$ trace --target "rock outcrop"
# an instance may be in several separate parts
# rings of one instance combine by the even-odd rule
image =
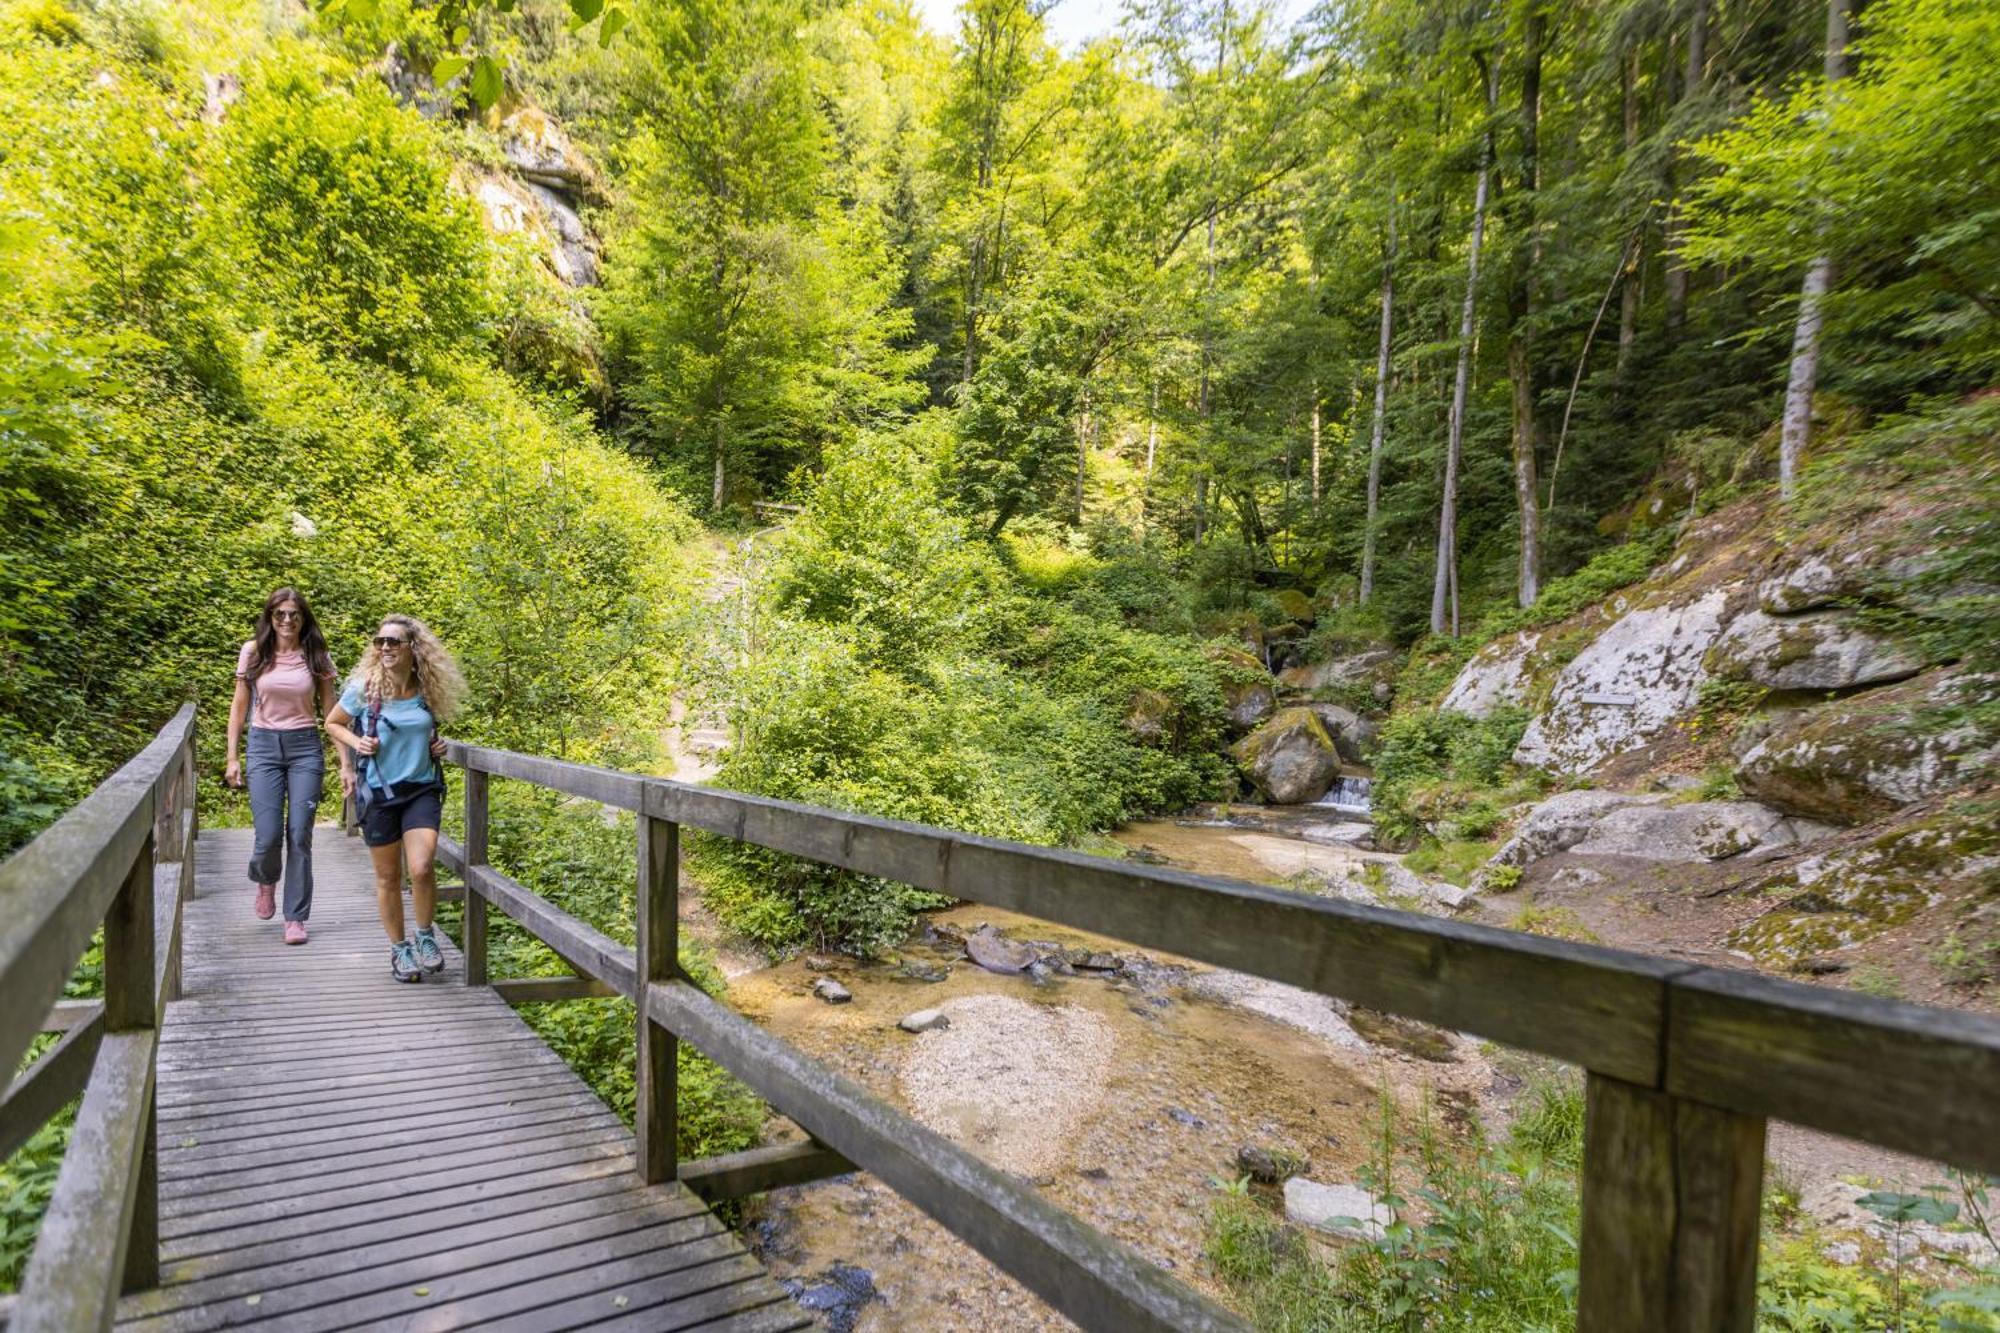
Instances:
[[[1742,756],[1735,779],[1746,795],[1787,812],[1840,824],[1860,824],[1951,788],[2000,760],[2000,744],[1968,723],[1950,724],[1947,711],[1977,684],[1964,678],[1932,676],[1842,699],[1791,715]]]
[[[1285,1213],[1289,1221],[1347,1239],[1370,1241],[1380,1240],[1393,1218],[1389,1208],[1360,1186],[1316,1182],[1301,1176],[1293,1176],[1284,1182]]]
[[[1274,804],[1304,804],[1323,796],[1340,771],[1341,761],[1337,746],[1318,716],[1308,707],[1291,707],[1280,711],[1255,732],[1238,742],[1231,751],[1242,769],[1263,797]]]
[[[1488,865],[1522,867],[1559,852],[1674,862],[1718,861],[1751,853],[1777,852],[1825,834],[1828,829],[1751,801],[1672,803],[1668,796],[1585,790],[1557,794],[1533,809]]]
[[[1626,613],[1578,655],[1557,678],[1548,707],[1531,722],[1514,754],[1515,762],[1573,773],[1585,772],[1617,754],[1650,741],[1692,711],[1701,685],[1709,676],[1702,662],[1723,629],[1729,601],[1727,589],[1713,588],[1688,602],[1639,608]]]
[[[1250,652],[1232,645],[1210,644],[1205,653],[1220,668],[1228,721],[1236,730],[1248,732],[1277,710],[1276,683],[1259,658]]]
[[[1727,679],[1743,679],[1776,690],[1845,690],[1903,680],[1920,672],[1924,661],[1907,649],[1862,627],[1853,614],[1837,610],[1778,616],[1750,609],[1731,621],[1708,654],[1705,665],[1710,673]]]
[[[1399,658],[1395,649],[1383,647],[1368,649],[1336,657],[1320,663],[1290,667],[1279,674],[1279,683],[1287,689],[1302,692],[1311,692],[1335,688],[1368,689],[1378,701],[1386,701]]]
[[[1543,637],[1539,631],[1521,631],[1500,637],[1487,644],[1467,663],[1439,703],[1441,709],[1463,713],[1484,719],[1503,706],[1519,707],[1527,702],[1531,685],[1529,660]]]

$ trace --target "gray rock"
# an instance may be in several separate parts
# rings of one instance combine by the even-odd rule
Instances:
[[[1305,804],[1324,795],[1340,771],[1341,758],[1332,737],[1311,708],[1295,707],[1283,710],[1232,749],[1232,754],[1261,793],[1274,804]]]
[[[1268,1148],[1256,1145],[1243,1145],[1238,1148],[1235,1161],[1237,1173],[1264,1184],[1276,1184],[1302,1173],[1310,1167],[1305,1157],[1282,1148]]]
[[[1703,661],[1722,631],[1729,593],[1718,587],[1687,603],[1642,608],[1628,612],[1582,651],[1557,677],[1548,707],[1531,722],[1513,756],[1517,763],[1575,773],[1585,772],[1613,756],[1642,745],[1662,734],[1692,711],[1701,685],[1708,677]]]
[[[1782,813],[1750,800],[1662,805],[1628,805],[1610,811],[1568,850],[1580,855],[1614,855],[1669,862],[1717,861],[1749,853],[1789,848],[1803,841],[1793,822]]]
[[[1004,974],[1019,974],[1036,962],[1036,954],[1028,945],[1006,938],[988,924],[966,937],[965,946],[968,954],[974,962],[989,971]]]
[[[1340,705],[1328,702],[1312,702],[1305,705],[1320,721],[1329,734],[1340,757],[1350,763],[1362,764],[1374,744],[1379,730],[1373,722]]]
[[[1320,1183],[1295,1175],[1284,1183],[1285,1210],[1288,1221],[1348,1239],[1374,1241],[1382,1238],[1392,1217],[1389,1209],[1366,1190],[1356,1185]]]
[[[1486,645],[1467,663],[1439,703],[1440,709],[1463,713],[1484,719],[1502,706],[1520,706],[1526,702],[1531,683],[1527,662],[1542,638],[1539,631],[1522,631],[1501,637]]]
[[[950,1018],[940,1010],[934,1008],[916,1011],[906,1016],[899,1021],[898,1027],[905,1032],[920,1033],[948,1027],[950,1023]]]
[[[1706,668],[1717,676],[1747,680],[1778,690],[1842,690],[1905,679],[1923,669],[1922,659],[1902,646],[1864,630],[1853,615],[1840,611],[1820,611],[1781,618],[1753,609],[1732,620],[1707,657]]]
[[[1657,805],[1665,799],[1660,796],[1639,796],[1607,791],[1579,790],[1556,794],[1536,806],[1520,824],[1511,838],[1493,857],[1488,866],[1526,866],[1536,860],[1567,850],[1588,837],[1599,822],[1611,813],[1634,805]]]
[[[1786,568],[1760,581],[1757,591],[1758,604],[1762,611],[1775,615],[1789,615],[1826,606],[1858,595],[1864,590],[1865,572],[1860,555],[1837,559],[1815,552],[1805,556]]]
[[[1302,665],[1289,668],[1279,674],[1279,682],[1291,690],[1313,691],[1343,686],[1357,686],[1378,682],[1393,672],[1397,657],[1395,649],[1378,648],[1338,657],[1323,663]]]
[[[822,976],[812,986],[812,993],[825,1002],[831,1004],[842,1004],[850,1002],[853,998],[852,994],[845,986],[829,977]]]

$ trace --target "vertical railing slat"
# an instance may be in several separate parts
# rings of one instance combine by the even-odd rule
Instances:
[[[1587,1075],[1578,1316],[1578,1333],[1749,1333],[1754,1326],[1757,1248],[1765,1121],[1717,1109],[1593,1073]]]
[[[149,831],[104,920],[104,1029],[107,1034],[158,1027],[154,898],[156,841]],[[155,1090],[148,1094],[155,1104],[146,1111],[137,1185],[126,1246],[122,1285],[127,1292],[158,1284],[158,1200]]]
[[[487,864],[489,852],[489,797],[488,774],[468,767],[464,772],[464,859],[466,871],[462,876],[466,889],[463,905],[462,944],[466,985],[485,985],[488,981],[487,952],[488,921],[486,900],[475,886],[470,867]]]
[[[648,1184],[674,1179],[677,1167],[677,1043],[673,1033],[653,1020],[648,1012],[648,983],[670,980],[677,974],[679,824],[641,814],[637,818],[637,960],[639,974],[635,1002],[637,1016],[637,1092],[635,1113],[638,1170]]]

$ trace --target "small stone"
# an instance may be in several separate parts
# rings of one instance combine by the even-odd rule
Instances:
[[[829,977],[822,977],[815,982],[811,993],[829,1004],[842,1004],[850,1002],[853,997],[851,992],[838,982]]]
[[[1204,1119],[1181,1107],[1169,1107],[1167,1111],[1168,1117],[1177,1123],[1192,1128],[1204,1128],[1207,1123]]]
[[[805,962],[808,969],[817,972],[829,972],[835,970],[839,965],[839,961],[833,957],[821,954],[812,954],[807,956]]]
[[[950,1027],[950,1018],[940,1010],[933,1008],[916,1011],[906,1016],[899,1021],[898,1027],[905,1032],[918,1033]]]
[[[1078,950],[1072,952],[1070,959],[1072,966],[1078,970],[1098,972],[1113,972],[1122,966],[1123,961],[1118,955],[1101,951],[1088,951]]]
[[[1346,1184],[1327,1184],[1296,1176],[1283,1184],[1287,1220],[1348,1239],[1372,1241],[1381,1239],[1392,1218],[1389,1209],[1378,1201],[1366,1189]]]
[[[978,931],[966,938],[965,947],[972,960],[988,971],[1004,974],[1017,974],[1029,968],[1035,961],[1034,951],[1023,943],[1006,938],[989,925],[982,925]]]
[[[927,964],[905,958],[897,967],[895,975],[899,979],[922,983],[937,983],[945,981],[951,975],[951,967],[943,964]]]

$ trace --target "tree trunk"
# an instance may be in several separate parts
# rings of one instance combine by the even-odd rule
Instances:
[[[1795,495],[1798,468],[1809,439],[1813,395],[1817,379],[1824,300],[1832,283],[1832,259],[1824,252],[1811,261],[1803,282],[1782,422],[1780,449],[1780,493],[1787,501]],[[1825,73],[1829,89],[1845,76],[1849,0],[1829,0]],[[1818,227],[1823,237],[1827,225],[1822,219]]]
[[[1538,434],[1533,354],[1534,283],[1541,256],[1537,224],[1539,91],[1545,21],[1535,0],[1528,0],[1524,32],[1520,112],[1521,188],[1515,212],[1527,244],[1517,243],[1509,299],[1511,321],[1507,352],[1512,412],[1512,451],[1518,518],[1517,600],[1522,608],[1531,605],[1538,595],[1540,560],[1539,484],[1537,473]]]
[[[1670,334],[1677,334],[1684,324],[1689,286],[1689,272],[1679,253],[1679,236],[1684,224],[1677,201],[1677,183],[1670,180],[1670,207],[1667,220],[1666,324]],[[1706,41],[1709,13],[1709,0],[1692,0],[1687,38],[1686,62],[1681,101],[1683,106],[1701,95],[1706,74]]]
[[[1457,365],[1447,429],[1448,443],[1440,512],[1436,572],[1430,625],[1433,633],[1455,632],[1458,619],[1456,552],[1456,509],[1457,485],[1474,345],[1478,275],[1494,149],[1493,119],[1497,109],[1497,64],[1481,53],[1477,58],[1485,84],[1487,121],[1476,179],[1473,220],[1469,241],[1467,282],[1461,316]]]
[[[1381,469],[1385,436],[1387,383],[1391,356],[1394,298],[1394,270],[1396,255],[1396,199],[1392,183],[1380,301],[1380,323],[1368,470],[1363,553],[1358,601],[1364,604],[1371,598],[1374,586]]]
[[[1311,499],[1316,510],[1322,498],[1322,476],[1321,472],[1322,446],[1322,411],[1318,386],[1316,382],[1311,387],[1310,444],[1310,473]]]
[[[1622,272],[1620,291],[1620,314],[1615,372],[1619,385],[1625,383],[1629,372],[1631,351],[1636,340],[1638,319],[1643,291],[1643,242],[1632,250],[1633,260]],[[1640,114],[1638,83],[1640,64],[1640,48],[1636,43],[1621,62],[1623,137],[1625,160],[1628,165],[1636,154],[1639,142]]]
[[[1206,219],[1206,297],[1203,321],[1201,360],[1198,394],[1198,413],[1201,423],[1201,451],[1196,479],[1194,545],[1201,545],[1204,537],[1208,491],[1208,472],[1212,441],[1210,437],[1210,373],[1215,264],[1216,210],[1211,202]]]
[[[716,416],[713,455],[713,474],[711,512],[719,514],[723,507],[725,492],[725,470],[726,418],[719,408]]]
[[[1073,502],[1073,524],[1079,527],[1083,524],[1089,441],[1091,423],[1089,394],[1087,389],[1083,392],[1081,406],[1077,422],[1078,453]]]

